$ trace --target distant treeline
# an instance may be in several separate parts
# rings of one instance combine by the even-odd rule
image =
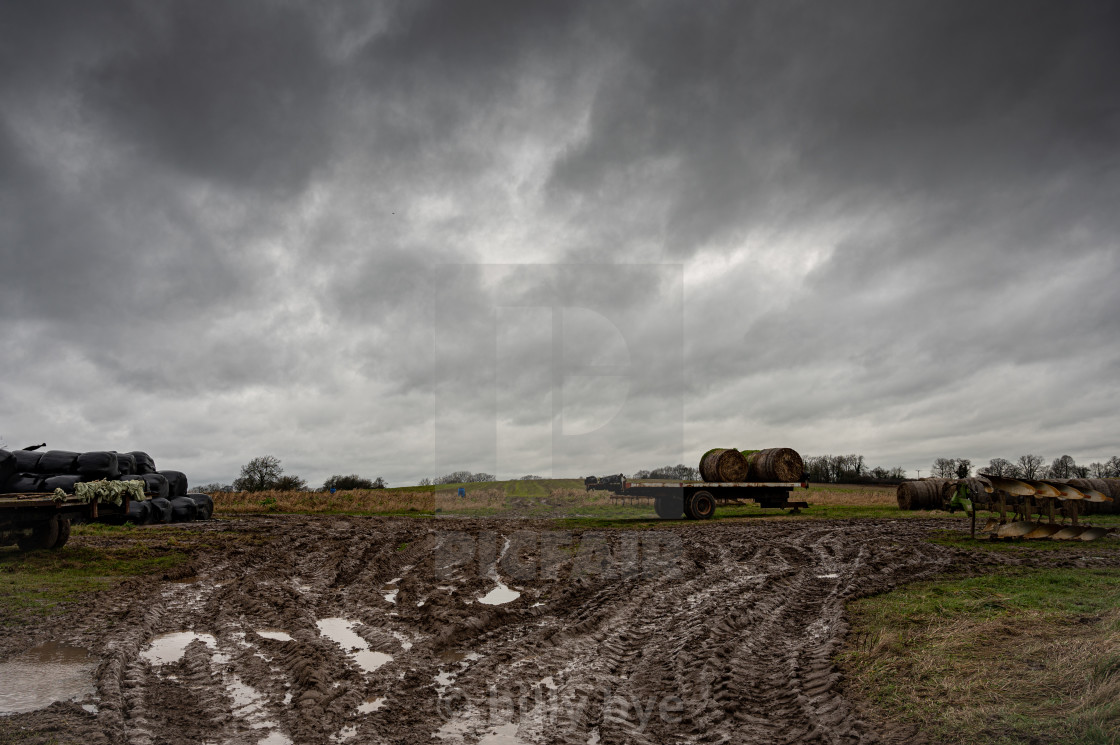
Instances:
[[[898,483],[907,478],[906,470],[901,467],[885,468],[881,466],[869,467],[862,454],[806,456],[804,460],[809,481],[817,483]]]
[[[1071,455],[1063,455],[1055,459],[1047,465],[1045,457],[1033,454],[1020,455],[1014,462],[1003,458],[991,458],[988,465],[978,468],[978,474],[1009,478],[1042,479],[1095,478],[1111,478],[1120,477],[1120,456],[1114,456],[1105,461],[1091,463],[1087,465],[1078,465]],[[937,458],[933,463],[930,473],[932,477],[947,478],[966,478],[972,475],[972,461],[967,458]]]

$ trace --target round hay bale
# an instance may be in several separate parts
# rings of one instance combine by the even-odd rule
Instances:
[[[43,453],[39,451],[34,451],[18,450],[11,452],[12,456],[16,459],[18,467],[18,472],[27,473],[37,473],[39,468],[39,463]]]
[[[141,475],[153,474],[157,471],[153,457],[142,451],[134,451],[128,454],[132,455],[135,463],[134,474]]]
[[[92,451],[80,454],[76,460],[76,471],[77,475],[98,479],[118,479],[120,475],[117,453],[108,451]]]
[[[1097,489],[1112,497],[1113,501],[1094,505],[1099,508],[1098,512],[1104,514],[1120,514],[1120,478],[1107,478],[1098,480],[1104,482],[1105,489]]]
[[[747,479],[751,481],[770,482],[801,482],[805,472],[803,460],[797,451],[790,448],[771,448],[754,451],[741,451],[748,462],[748,470]]]
[[[896,491],[896,497],[900,509],[907,510],[922,510],[939,509],[943,508],[944,487],[950,481],[943,479],[924,479],[916,481],[906,481],[899,485]]]
[[[0,449],[0,490],[1,492],[9,480],[13,478],[20,470],[18,461],[15,455],[6,450]]]
[[[748,472],[748,464],[743,455],[736,449],[715,448],[705,453],[700,462],[700,472],[702,479],[706,482],[739,482],[747,480]]]
[[[118,461],[118,468],[121,477],[136,474],[136,458],[130,453],[116,453]]]
[[[44,474],[76,474],[79,453],[67,451],[51,450],[42,454],[36,472]]]
[[[162,470],[157,473],[165,477],[169,486],[169,497],[181,497],[186,496],[189,491],[187,476],[182,472],[174,470]]]

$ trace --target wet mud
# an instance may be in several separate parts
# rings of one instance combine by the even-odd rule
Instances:
[[[136,579],[95,597],[59,624],[7,634],[0,643],[0,661],[10,661],[44,636],[90,651],[96,663],[89,673],[90,690],[46,708],[9,714],[4,725],[28,742],[123,743],[146,745],[193,743],[428,743],[831,743],[910,742],[914,733],[878,731],[860,719],[857,706],[846,699],[832,659],[846,635],[845,602],[944,571],[981,572],[987,564],[1023,562],[1024,557],[963,551],[925,541],[930,530],[961,527],[956,520],[773,521],[762,524],[680,523],[655,530],[558,530],[528,520],[406,519],[282,516],[210,522],[189,535],[223,534],[222,548],[199,551],[192,562],[193,581]],[[1115,552],[1084,558],[1040,552],[1036,561],[1116,566]]]

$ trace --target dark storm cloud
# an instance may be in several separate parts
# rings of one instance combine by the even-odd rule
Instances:
[[[1119,447],[1098,411],[1116,406],[1117,265],[1119,12],[1107,3],[524,3],[8,3],[0,11],[0,294],[4,433],[68,447],[98,447],[109,433],[123,446],[162,449],[204,480],[231,477],[248,458],[270,451],[314,481],[334,471],[377,471],[394,483],[427,475],[437,463],[491,459],[515,473],[553,466],[563,474],[649,467],[653,458],[687,459],[714,444],[781,443],[812,451],[864,451],[873,461],[923,468],[934,455],[1014,456],[1018,450],[1083,447],[1089,459]],[[563,327],[562,356],[601,367],[637,365],[642,375],[566,377],[562,411],[553,406],[553,329]],[[602,424],[613,440],[551,441],[557,416],[574,430]],[[615,271],[511,269],[519,264],[637,264]],[[467,434],[441,440],[432,432],[442,420]],[[686,342],[660,354],[670,329]]]

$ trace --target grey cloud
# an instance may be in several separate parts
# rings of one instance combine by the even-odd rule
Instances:
[[[552,464],[562,475],[647,467],[723,443],[779,442],[811,452],[861,450],[875,462],[925,468],[931,456],[1082,448],[1078,460],[1111,454],[1119,446],[1098,412],[1115,406],[1118,194],[1115,7],[1096,3],[740,3],[403,3],[338,5],[181,3],[164,4],[8,3],[0,13],[0,312],[1,434],[66,447],[146,447],[206,479],[232,479],[239,464],[268,451],[313,482],[338,471],[385,475],[393,484],[430,475],[435,465],[526,472]],[[624,426],[552,447],[552,306],[572,308],[566,337],[568,424],[590,425],[623,398],[611,381],[573,377],[624,357],[594,312],[625,330],[626,363],[642,372],[626,381]],[[556,267],[506,267],[504,280],[491,265],[526,260]],[[679,265],[687,277],[682,290],[662,263]]]

